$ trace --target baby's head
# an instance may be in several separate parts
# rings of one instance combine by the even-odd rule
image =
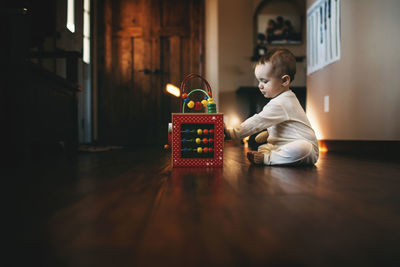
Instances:
[[[259,83],[259,88],[264,97],[268,98],[272,98],[276,96],[285,91],[289,90],[289,84],[293,81],[296,71],[296,61],[294,56],[289,50],[285,49],[270,49],[266,55],[261,57],[257,63],[255,69],[255,75]]]

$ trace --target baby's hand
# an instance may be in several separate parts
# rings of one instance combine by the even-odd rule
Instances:
[[[231,140],[231,138],[229,134],[229,132],[226,127],[225,123],[224,122],[223,128],[224,136],[224,140]]]

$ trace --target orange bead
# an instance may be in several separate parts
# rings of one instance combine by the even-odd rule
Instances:
[[[208,151],[209,151],[207,147],[206,146],[203,150],[204,153],[208,153]]]
[[[207,138],[203,138],[203,143],[206,143],[204,144],[208,143],[208,139]]]
[[[203,134],[207,135],[208,134],[208,130],[206,129],[204,129],[203,132]]]
[[[187,93],[183,93],[181,97],[183,98],[181,99],[184,99],[188,97]]]

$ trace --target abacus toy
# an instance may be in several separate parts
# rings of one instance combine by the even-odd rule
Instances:
[[[199,75],[195,74],[190,74],[182,81],[180,89],[181,93],[182,113],[172,113],[172,165],[175,167],[188,167],[192,166],[203,167],[222,167],[223,159],[223,114],[217,113],[216,106],[212,98],[211,88],[207,81]],[[187,93],[185,91],[187,82],[193,78],[200,78],[206,86],[206,90],[200,89],[194,89]],[[195,92],[199,92],[205,95],[202,101],[195,101],[190,99],[191,94]],[[185,107],[199,111],[204,110],[208,113],[185,113]]]

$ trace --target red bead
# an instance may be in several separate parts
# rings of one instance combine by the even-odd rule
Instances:
[[[181,99],[184,99],[188,97],[189,96],[185,93],[183,93],[181,97],[183,98]]]
[[[204,129],[203,132],[203,134],[207,135],[208,134],[208,130],[206,129]]]
[[[210,98],[212,98],[212,94],[211,91],[207,91],[208,94]]]
[[[196,102],[195,105],[195,110],[201,110],[203,108],[203,104],[200,102]]]
[[[211,128],[209,131],[209,134],[213,134],[214,132],[213,128],[212,130]]]
[[[212,143],[214,140],[211,138],[209,138],[208,142],[209,140],[209,143]]]
[[[212,153],[213,152],[213,148],[211,147],[209,147],[208,150],[209,153]]]
[[[208,139],[207,138],[203,138],[203,143],[207,144],[206,143],[208,142]]]

